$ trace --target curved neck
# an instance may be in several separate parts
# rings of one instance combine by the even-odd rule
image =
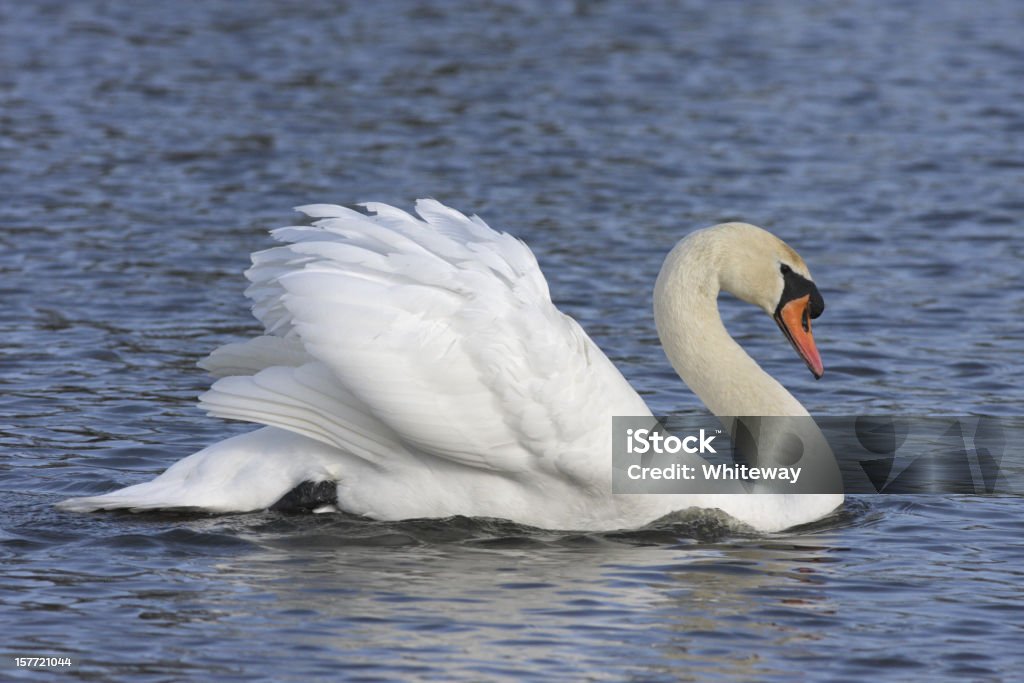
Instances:
[[[685,238],[669,253],[657,279],[654,295],[654,316],[660,339],[666,354],[679,376],[716,416],[807,416],[807,411],[783,386],[760,367],[727,332],[719,314],[717,300],[720,290],[719,274],[723,258],[728,255],[718,245],[709,231],[698,231]]]

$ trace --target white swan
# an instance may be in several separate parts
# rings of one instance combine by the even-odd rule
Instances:
[[[220,347],[199,364],[220,378],[200,399],[208,414],[267,425],[257,431],[224,440],[179,461],[154,480],[98,496],[68,499],[58,505],[67,510],[193,508],[223,513],[267,509],[287,494],[326,498],[345,511],[383,520],[460,515],[502,518],[543,528],[601,530],[641,526],[678,509],[715,507],[757,529],[771,532],[824,517],[844,500],[841,494],[799,495],[612,495],[610,453],[612,416],[651,414],[644,402],[578,324],[555,308],[534,255],[524,243],[430,199],[415,205],[421,220],[385,204],[365,204],[369,215],[335,205],[311,205],[299,209],[317,220],[312,226],[280,228],[271,234],[286,245],[253,254],[247,294],[266,333],[249,341]],[[668,255],[655,288],[655,320],[666,353],[683,380],[718,415],[808,415],[800,403],[747,355],[725,330],[716,307],[721,288],[773,315],[816,377],[823,371],[808,323],[823,307],[803,260],[776,236],[748,224],[728,223],[689,234]]]

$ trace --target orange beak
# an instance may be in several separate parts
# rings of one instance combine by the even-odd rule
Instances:
[[[810,294],[791,300],[781,307],[773,317],[794,348],[804,361],[816,379],[820,379],[824,372],[823,365],[814,341],[811,329]]]

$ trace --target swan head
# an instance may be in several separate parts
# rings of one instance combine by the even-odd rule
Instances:
[[[813,280],[805,263],[798,253],[776,236],[761,228],[745,223],[726,223],[708,229],[716,234],[718,247],[719,285],[722,289],[747,302],[759,307],[772,317],[817,380],[824,374],[823,365],[812,335],[811,320],[820,316],[824,310],[824,301]]]

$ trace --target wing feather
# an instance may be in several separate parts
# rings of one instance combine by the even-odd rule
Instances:
[[[594,469],[610,466],[599,458],[587,459],[596,450],[607,451],[612,414],[649,414],[644,403],[579,325],[556,309],[535,257],[523,242],[432,200],[421,200],[415,205],[419,218],[385,204],[365,204],[368,215],[341,206],[319,204],[299,208],[316,222],[272,231],[283,245],[255,254],[247,275],[254,313],[267,329],[263,341],[218,350],[207,362],[222,372],[235,367],[249,376],[221,378],[201,400],[212,414],[277,426],[339,447],[378,465],[404,458],[437,459],[516,477],[555,470],[589,480],[608,474]]]

